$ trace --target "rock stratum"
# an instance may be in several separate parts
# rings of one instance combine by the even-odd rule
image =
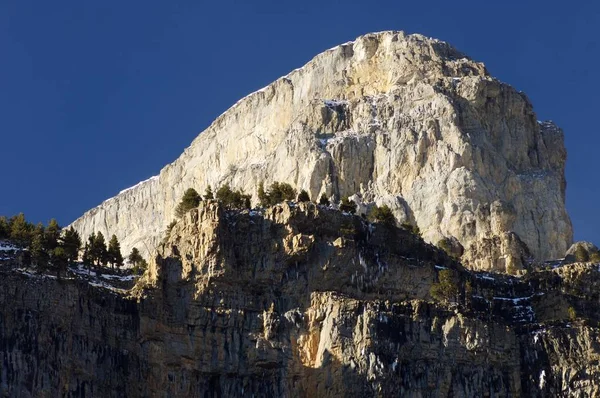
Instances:
[[[175,216],[174,209],[188,187],[203,192],[207,186],[218,187],[226,183],[255,196],[259,182],[284,181],[307,191],[313,199],[324,193],[337,197],[352,196],[362,205],[387,204],[392,208],[399,223],[406,222],[418,225],[427,241],[434,243],[445,237],[457,239],[466,250],[461,260],[470,269],[505,271],[510,267],[520,269],[527,258],[548,259],[562,257],[572,242],[572,227],[565,209],[565,151],[562,131],[551,122],[538,122],[529,99],[522,93],[490,76],[482,63],[474,61],[442,41],[400,32],[384,32],[366,35],[322,53],[303,66],[236,103],[199,135],[177,160],[163,168],[159,175],[123,192],[84,214],[72,224],[84,237],[93,232],[116,233],[125,252],[135,246],[148,256],[160,241],[162,233]]]
[[[596,264],[549,265],[520,277],[469,271],[439,249],[408,231],[389,225],[371,224],[360,218],[309,203],[280,205],[260,211],[228,211],[215,201],[206,201],[184,216],[159,246],[147,272],[131,291],[93,282],[76,266],[65,279],[21,269],[5,254],[0,260],[0,394],[11,397],[315,397],[338,396],[385,397],[496,397],[597,396],[600,392],[599,306],[600,273]],[[429,292],[443,270],[452,270],[457,291],[449,305],[433,300]]]

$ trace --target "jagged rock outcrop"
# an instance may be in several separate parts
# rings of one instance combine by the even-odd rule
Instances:
[[[236,103],[198,136],[176,161],[162,169],[159,175],[119,194],[91,210],[72,224],[85,237],[94,230],[117,235],[125,251],[135,246],[148,255],[158,243],[162,232],[174,217],[174,210],[185,189],[192,187],[202,193],[209,183],[214,188],[226,183],[255,196],[258,182],[284,181],[309,192],[313,199],[324,193],[338,197],[356,195],[360,201],[391,205],[399,222],[418,224],[426,241],[434,243],[445,237],[456,237],[465,249],[465,265],[478,269],[502,269],[506,263],[521,267],[521,255],[525,250],[538,259],[560,258],[571,244],[572,227],[564,205],[565,189],[564,167],[566,156],[562,131],[551,122],[538,122],[531,104],[524,94],[490,76],[482,63],[474,61],[442,41],[400,32],[384,32],[367,35],[324,52],[305,65]],[[501,242],[501,247],[485,249],[490,243]],[[496,258],[477,256],[482,252],[495,254]],[[513,234],[525,245],[515,247],[516,238]]]
[[[599,392],[598,299],[600,276],[597,266],[579,264],[534,272],[523,278],[469,272],[439,250],[405,230],[378,224],[312,204],[280,205],[258,212],[226,211],[213,200],[186,214],[171,230],[146,273],[129,295],[74,279],[59,280],[0,266],[0,390],[4,396],[202,397],[355,396],[458,397],[487,396],[596,396]],[[459,296],[453,305],[434,303],[428,294],[441,269],[450,269],[457,277]]]

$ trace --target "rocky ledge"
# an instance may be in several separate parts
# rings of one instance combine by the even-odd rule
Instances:
[[[0,389],[5,396],[33,397],[240,396],[385,396],[430,397],[599,395],[598,292],[600,273],[596,265],[580,263],[531,271],[522,278],[470,271],[413,233],[394,226],[367,222],[361,218],[309,203],[286,203],[259,211],[232,211],[215,201],[205,201],[176,224],[161,244],[146,273],[131,290],[108,289],[79,278],[52,278],[24,273],[5,264],[0,268]],[[446,269],[454,275],[455,295],[443,301],[431,296],[431,288]]]

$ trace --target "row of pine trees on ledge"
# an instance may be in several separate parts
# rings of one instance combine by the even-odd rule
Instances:
[[[98,272],[101,267],[110,265],[113,269],[123,267],[124,261],[118,239],[113,233],[107,245],[104,235],[100,232],[91,234],[84,244],[79,234],[73,227],[63,230],[53,218],[46,226],[41,223],[35,225],[27,221],[23,213],[8,218],[0,215],[0,240],[7,239],[28,251],[25,261],[27,265],[33,265],[40,268],[54,269],[59,276],[61,272],[66,272],[68,265],[78,260],[81,251],[81,261],[90,268],[94,266]],[[299,193],[288,183],[273,182],[267,191],[261,182],[258,187],[258,199],[262,207],[272,206],[285,201],[310,202],[309,194],[303,189]],[[204,200],[217,199],[230,209],[249,209],[251,205],[251,196],[238,190],[232,190],[229,185],[224,185],[214,193],[209,185],[204,196]],[[184,194],[175,211],[177,217],[181,218],[188,211],[197,207],[203,199],[194,188],[188,188]],[[380,207],[375,206],[368,215],[369,219],[393,225],[395,219],[389,207],[384,205]],[[134,247],[127,258],[135,273],[141,273],[147,266],[138,249]],[[356,204],[346,197],[339,202],[339,210],[353,214],[356,212]],[[329,206],[331,201],[324,193],[319,200],[318,204]],[[174,223],[168,227],[169,232]]]
[[[54,270],[59,277],[62,272],[66,272],[68,265],[78,260],[79,254],[82,250],[82,262],[90,268],[93,264],[98,270],[102,266],[111,265],[113,269],[124,265],[124,259],[121,253],[120,243],[114,233],[107,245],[104,236],[101,232],[91,234],[84,245],[79,234],[73,227],[63,230],[53,218],[46,226],[41,223],[35,225],[27,221],[23,213],[8,218],[0,215],[0,240],[9,240],[21,248],[28,250],[24,258],[25,265],[32,265],[42,269]],[[133,266],[134,272],[139,274],[147,267],[147,263],[142,257],[137,248],[133,248],[128,257],[128,262]]]
[[[232,190],[228,184],[220,187],[214,195],[210,184],[206,190],[203,198],[194,188],[188,188],[185,192],[180,203],[176,207],[175,212],[176,218],[181,218],[185,213],[199,205],[202,200],[216,199],[223,203],[228,209],[251,209],[251,195],[238,190]],[[264,182],[259,183],[257,194],[261,207],[269,207],[285,201],[311,202],[310,196],[306,190],[301,190],[299,194],[289,183],[273,182],[267,191],[265,189]],[[380,207],[374,206],[367,216],[370,220],[391,224],[395,224],[395,218],[391,210],[386,204]],[[339,210],[352,214],[356,214],[356,203],[347,197],[343,197],[339,204]],[[318,204],[328,206],[331,204],[329,198],[323,193],[319,199]],[[171,223],[168,229],[169,231],[175,223]]]

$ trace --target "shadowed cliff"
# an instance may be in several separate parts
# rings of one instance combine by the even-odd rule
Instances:
[[[543,396],[573,393],[598,394],[598,319],[596,285],[600,282],[597,266],[575,264],[555,269],[533,270],[523,278],[472,272],[411,232],[389,225],[369,223],[363,219],[309,203],[278,205],[264,210],[240,211],[225,210],[217,201],[205,201],[176,224],[160,246],[148,270],[129,293],[87,283],[85,279],[59,279],[28,273],[4,263],[0,280],[0,387],[7,396],[111,396],[116,397],[159,396],[363,396],[466,397],[476,395],[505,396]],[[434,299],[429,293],[444,269],[455,274],[456,294],[448,300]]]

